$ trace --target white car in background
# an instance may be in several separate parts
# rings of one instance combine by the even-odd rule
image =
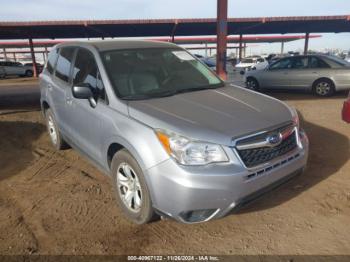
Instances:
[[[350,63],[350,54],[348,54],[345,58],[344,60]]]
[[[32,67],[28,66],[24,66],[24,65],[18,62],[10,61],[0,61],[0,77],[3,78],[7,76],[21,76],[32,77],[33,75],[33,71]]]
[[[265,69],[268,65],[269,64],[267,60],[264,58],[260,56],[252,56],[244,58],[235,66],[236,70],[239,70],[242,75],[243,73],[244,75],[245,71],[252,70],[260,70]]]

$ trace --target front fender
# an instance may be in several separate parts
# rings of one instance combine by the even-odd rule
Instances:
[[[111,135],[105,142],[103,151],[105,152],[105,164],[109,171],[110,168],[108,164],[108,150],[110,146],[114,143],[119,144],[129,151],[137,161],[143,171],[144,171],[170,158],[169,156],[159,141],[153,129],[131,118],[127,118],[129,120],[122,123],[124,124],[118,123],[115,124],[120,128],[114,130],[118,130],[118,134]]]

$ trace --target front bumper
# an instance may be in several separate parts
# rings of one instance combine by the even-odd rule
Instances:
[[[300,142],[302,146],[278,159],[271,161],[267,167],[261,172],[261,167],[257,170],[248,169],[244,167],[232,149],[226,151],[231,161],[230,163],[195,167],[184,166],[178,165],[174,160],[169,159],[154,167],[147,170],[146,175],[146,179],[150,190],[154,208],[162,214],[185,223],[203,222],[224,216],[232,210],[248,201],[275,185],[287,180],[304,169],[307,162],[309,142],[307,137],[302,131],[300,134]],[[252,177],[249,175],[256,174]]]

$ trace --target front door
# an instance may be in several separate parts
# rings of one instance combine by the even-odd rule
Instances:
[[[289,85],[291,89],[296,90],[305,89],[309,86],[311,86],[314,78],[314,69],[309,68],[309,60],[307,56],[297,56],[291,58],[292,62],[292,66],[290,70],[288,70],[288,77],[290,82]]]
[[[289,71],[292,66],[292,63],[291,58],[284,58],[280,60],[279,60],[271,65],[264,73],[261,77],[260,82],[261,87],[275,89],[283,89],[289,87],[290,81]]]
[[[69,103],[69,111],[68,124],[72,130],[71,133],[74,143],[87,155],[94,160],[100,162],[105,156],[102,152],[103,132],[105,123],[109,122],[104,113],[108,108],[108,103],[103,84],[99,76],[98,68],[93,54],[88,50],[84,48],[79,48],[77,52],[75,62],[72,72],[73,86],[85,85],[89,85],[94,94],[94,98],[97,103],[96,108],[91,105],[87,99],[77,99],[73,97],[71,89],[69,91],[68,97]]]

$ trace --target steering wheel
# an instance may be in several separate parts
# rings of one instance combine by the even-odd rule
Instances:
[[[169,74],[161,83],[162,86],[167,85],[170,81],[175,79],[175,74]]]

